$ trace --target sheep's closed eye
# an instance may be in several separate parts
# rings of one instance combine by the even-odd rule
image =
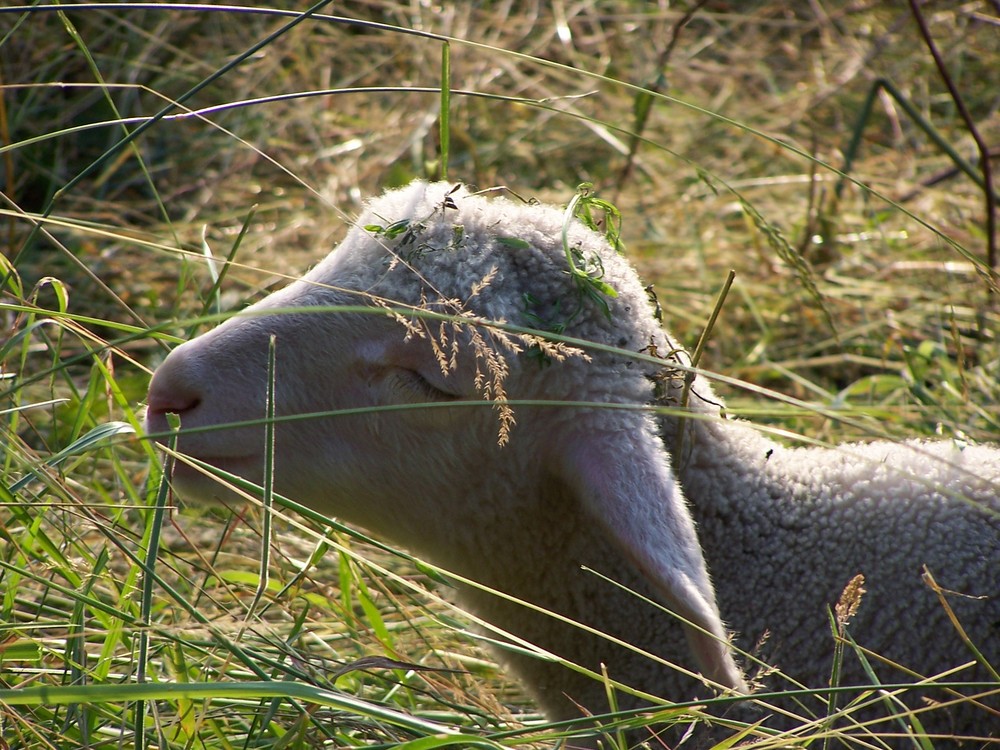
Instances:
[[[458,399],[459,395],[445,391],[434,385],[418,372],[410,369],[398,367],[390,367],[385,371],[383,381],[386,394],[392,401],[402,401],[410,403],[418,403],[452,401]]]

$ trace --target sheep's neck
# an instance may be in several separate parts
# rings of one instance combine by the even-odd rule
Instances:
[[[435,556],[451,570],[486,587],[459,584],[460,597],[472,613],[512,636],[523,649],[528,643],[599,673],[602,664],[612,665],[612,676],[627,683],[648,669],[646,658],[620,648],[565,621],[575,621],[693,668],[681,628],[663,628],[670,617],[654,606],[643,605],[636,595],[656,599],[653,591],[597,523],[579,512],[577,497],[558,479],[550,478],[522,490],[520,497],[496,497],[503,490],[494,487],[493,503],[514,510],[506,524],[500,519],[492,527],[489,545],[453,546]],[[579,710],[563,696],[567,694],[597,712],[607,707],[602,685],[558,664],[509,652],[504,659],[525,682],[535,688],[535,696],[553,716],[577,716]],[[679,678],[664,666],[663,684],[642,685],[647,690],[666,692],[675,688]],[[633,612],[633,617],[621,618],[623,611]],[[624,588],[601,578],[604,574]],[[698,691],[693,683],[688,692]]]
[[[718,528],[718,524],[702,524],[706,519],[739,514],[748,480],[766,488],[766,495],[776,501],[767,508],[754,507],[750,510],[757,515],[783,512],[780,500],[787,492],[788,473],[777,471],[785,456],[779,445],[763,436],[748,423],[738,420],[725,418],[717,407],[699,409],[693,418],[665,418],[661,424],[661,435],[694,516],[702,528]]]

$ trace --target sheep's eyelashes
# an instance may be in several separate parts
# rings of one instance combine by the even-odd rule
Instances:
[[[453,401],[461,397],[457,394],[451,393],[438,388],[418,372],[410,369],[393,367],[387,369],[383,374],[382,382],[390,401],[400,401],[416,404],[420,403]]]

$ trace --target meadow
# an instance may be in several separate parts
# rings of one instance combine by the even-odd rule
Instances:
[[[1000,435],[1000,290],[995,163],[1000,147],[1000,25],[996,3],[760,2],[581,0],[446,3],[363,0],[333,4],[274,0],[270,4],[73,3],[0,8],[0,748],[86,748],[552,747],[589,726],[548,724],[498,666],[471,617],[450,601],[446,575],[367,534],[288,502],[271,517],[256,506],[194,508],[173,496],[140,416],[150,373],[170,349],[295,277],[333,248],[367,197],[417,178],[446,179],[565,205],[586,182],[621,212],[625,251],[655,289],[666,326],[690,348],[715,316],[700,365],[744,384],[724,387],[728,411],[814,443],[917,436],[994,443]],[[881,739],[846,718],[784,736],[734,725],[732,737],[762,747],[885,747]],[[709,721],[695,706],[670,714],[601,716],[605,747],[626,748],[622,725]],[[914,748],[953,747],[953,739],[913,739]],[[736,279],[720,305],[719,294],[731,270]]]

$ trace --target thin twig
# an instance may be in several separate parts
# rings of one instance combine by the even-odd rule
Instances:
[[[975,142],[980,156],[980,167],[983,177],[985,202],[987,245],[987,263],[990,272],[996,281],[1000,281],[1000,276],[997,272],[996,222],[996,203],[993,187],[990,152],[948,71],[932,38],[920,8],[919,0],[908,0],[915,20],[922,36],[956,108]]]
[[[690,368],[698,367],[705,348],[711,335],[736,276],[735,270],[730,270],[722,289],[717,297],[715,305],[708,321],[699,338],[690,360]],[[691,392],[696,375],[695,370],[691,369],[685,376],[684,383],[679,403],[680,408],[687,408]],[[685,430],[683,426],[678,430],[675,446],[675,456],[683,455]]]
[[[896,199],[898,203],[902,204],[911,201],[923,192],[927,188],[932,187],[958,176],[962,173],[962,169],[958,166],[953,166],[941,170],[922,180],[913,188]],[[1000,148],[994,148],[990,150],[990,158],[1000,157]]]
[[[669,41],[659,57],[656,65],[657,76],[654,82],[636,95],[634,107],[635,115],[626,161],[619,174],[616,186],[616,192],[620,192],[633,169],[637,153],[653,104],[654,96],[662,91],[667,85],[666,69],[681,32],[699,10],[706,4],[709,0],[698,0],[695,5],[685,12],[673,25]]]

